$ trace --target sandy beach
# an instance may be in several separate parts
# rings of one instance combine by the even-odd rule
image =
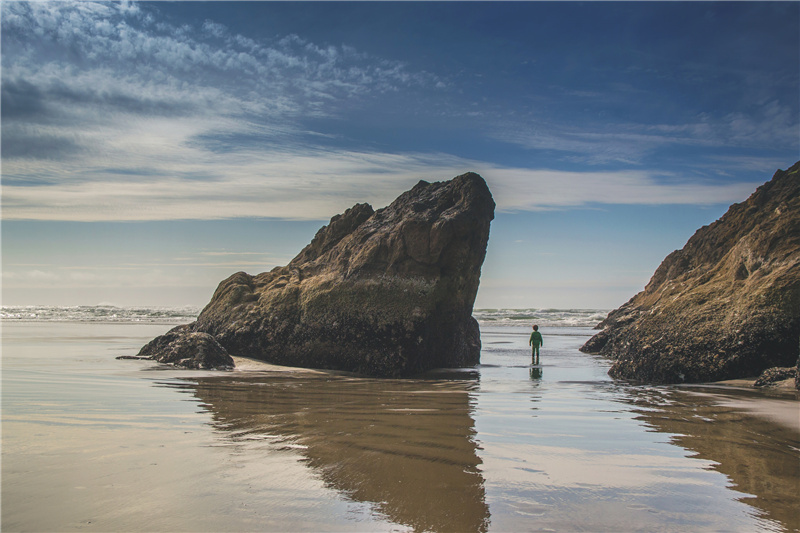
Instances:
[[[146,361],[114,359],[135,353],[147,341],[170,326],[150,324],[20,323],[3,324],[3,432],[2,521],[3,531],[322,531],[520,531],[530,527],[557,530],[768,531],[797,529],[798,429],[789,420],[800,404],[796,400],[729,387],[648,387],[613,382],[606,374],[609,362],[576,350],[592,332],[588,327],[546,327],[541,367],[530,368],[525,329],[513,326],[483,325],[483,363],[475,368],[436,373],[422,379],[386,380],[270,365],[247,358],[236,358],[237,370],[225,372],[180,370]]]
[[[778,382],[771,386],[760,388],[753,387],[757,378],[728,380],[685,387],[696,394],[710,396],[718,406],[732,408],[746,412],[779,424],[795,432],[800,433],[800,394],[795,388],[794,378]],[[709,392],[698,392],[705,390]]]
[[[800,325],[800,2],[367,2],[0,0],[2,95],[0,207],[0,532],[525,533],[529,532],[800,533],[800,393],[789,380],[759,389],[752,379],[697,383],[754,374],[766,381],[794,374]]]

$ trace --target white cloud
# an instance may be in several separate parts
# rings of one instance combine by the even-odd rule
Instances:
[[[487,172],[494,196],[499,208],[506,211],[519,211],[575,207],[595,204],[624,205],[697,205],[728,204],[746,199],[760,183],[737,183],[691,182],[678,179],[658,179],[651,173],[643,171],[597,172],[571,172],[530,169],[505,169],[497,168]]]
[[[272,217],[292,219],[324,219],[342,211],[357,201],[368,201],[378,206],[386,205],[400,192],[408,188],[421,178],[436,179],[448,176],[453,158],[446,156],[439,157],[351,152],[322,152],[310,155],[293,153],[261,153],[257,152],[215,155],[178,146],[171,150],[170,160],[162,163],[160,178],[128,176],[123,180],[71,180],[68,175],[82,173],[80,162],[75,162],[62,178],[50,184],[34,187],[3,184],[3,218],[8,219],[82,220],[108,220],[214,219],[236,217]],[[177,177],[208,173],[215,179],[195,180]],[[35,168],[27,162],[29,172],[45,173],[47,164]],[[126,168],[147,163],[134,155]]]
[[[46,271],[38,270],[32,270],[27,273],[27,277],[31,279],[42,280],[57,280],[59,276],[55,273]]]
[[[336,112],[331,103],[412,86],[445,87],[447,83],[428,73],[415,71],[400,62],[376,58],[348,46],[321,46],[295,34],[273,41],[257,41],[208,20],[198,28],[157,23],[139,5],[84,2],[5,2],[3,9],[3,218],[100,221],[272,217],[292,219],[325,219],[360,201],[382,206],[420,179],[443,180],[468,170],[479,170],[489,181],[499,208],[506,211],[564,208],[593,204],[714,204],[743,200],[755,184],[691,183],[646,172],[567,172],[542,169],[508,168],[440,153],[394,153],[323,148],[303,140],[314,134],[301,127],[295,117],[324,117]],[[505,128],[494,136],[531,148],[572,152],[594,162],[640,162],[643,153],[660,144],[697,142],[713,126],[700,119],[696,125],[623,128],[611,134],[555,128]],[[750,139],[766,134],[742,115],[726,118],[733,138]],[[765,105],[763,114],[780,133],[791,127],[779,105]],[[80,66],[72,61],[72,54],[80,56]]]
[[[62,282],[61,276],[52,270],[43,270],[40,268],[30,269],[26,269],[19,271],[14,271],[7,268],[2,268],[2,278],[4,288],[18,286],[49,286],[59,284]],[[47,268],[52,268],[52,265],[37,265]]]
[[[95,289],[105,287],[195,287],[202,286],[213,287],[222,279],[232,272],[239,270],[251,270],[264,271],[278,265],[252,261],[248,262],[204,263],[160,263],[129,265],[64,266],[50,265],[48,271],[38,270],[11,270],[4,268],[2,274],[4,291],[47,287],[60,289],[78,288]]]
[[[730,203],[745,199],[757,186],[753,183],[726,184],[691,182],[656,177],[644,171],[610,172],[567,172],[551,170],[500,168],[489,164],[461,159],[443,154],[400,154],[318,151],[314,153],[262,153],[257,151],[215,155],[178,145],[170,146],[163,155],[162,176],[127,176],[123,179],[70,180],[68,176],[49,184],[35,187],[3,184],[3,218],[9,219],[78,220],[90,221],[117,220],[212,219],[244,217],[269,217],[291,219],[324,219],[341,212],[355,203],[367,201],[376,207],[388,205],[399,193],[410,188],[417,180],[440,181],[470,170],[478,171],[487,179],[500,211],[512,211],[568,208],[597,204],[691,204],[696,205]],[[132,156],[124,166],[146,165],[145,157]],[[184,176],[208,174],[213,179],[192,179]],[[78,162],[68,172],[78,175],[82,170]],[[46,168],[30,170],[44,174]],[[140,143],[158,143],[149,138]]]
[[[224,37],[227,33],[227,28],[223,25],[210,20],[206,20],[203,25],[203,30],[207,31],[216,37]]]
[[[190,87],[223,86],[240,97],[253,90],[263,98],[288,98],[294,92],[313,87],[313,93],[322,97],[337,98],[409,84],[436,85],[438,79],[430,74],[410,71],[400,62],[375,58],[346,46],[319,46],[296,35],[290,35],[274,42],[259,42],[244,36],[231,34],[223,25],[207,20],[199,29],[188,26],[175,27],[164,23],[149,24],[140,11],[125,10],[114,4],[87,2],[11,2],[4,5],[3,31],[10,35],[4,57],[4,76],[13,78],[39,68],[44,57],[71,64],[74,58],[64,51],[80,54],[81,72],[99,72],[110,81],[119,75],[157,81],[165,76]],[[73,83],[72,75],[61,78],[68,87]],[[314,102],[294,101],[297,106],[314,105]],[[208,33],[216,38],[208,42]]]
[[[800,125],[791,109],[773,100],[752,108],[749,113],[737,112],[716,118],[703,112],[692,122],[673,124],[649,124],[598,122],[581,124],[575,127],[535,120],[524,123],[507,122],[489,129],[493,138],[533,150],[547,150],[570,154],[569,159],[591,164],[623,163],[628,164],[639,164],[656,151],[671,146],[682,146],[716,148],[741,148],[792,149],[796,147]]]
[[[3,163],[11,159],[49,159],[102,154],[103,159],[119,160],[125,148],[155,162],[174,146],[229,135],[252,135],[255,128],[263,143],[286,143],[286,132],[298,133],[297,118],[328,117],[338,112],[335,103],[409,86],[437,86],[437,77],[423,72],[412,72],[402,63],[376,58],[347,46],[320,46],[293,34],[276,41],[257,41],[231,32],[219,24],[208,20],[199,28],[155,23],[134,4],[125,5],[88,2],[11,2],[3,4]],[[104,164],[90,158],[88,166]],[[42,176],[26,175],[23,179],[34,180]]]

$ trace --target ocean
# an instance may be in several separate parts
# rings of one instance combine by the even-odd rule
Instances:
[[[604,531],[800,531],[800,422],[798,396],[792,392],[761,392],[714,386],[649,386],[611,380],[608,360],[577,351],[608,311],[571,309],[476,310],[483,345],[480,366],[466,369],[441,369],[413,379],[374,379],[329,372],[279,367],[241,358],[235,371],[189,371],[140,360],[116,360],[119,355],[135,355],[145,342],[177,325],[193,321],[199,308],[20,307],[2,307],[2,531],[421,531],[447,532]],[[540,368],[531,367],[527,341],[532,323],[538,323],[544,339]]]

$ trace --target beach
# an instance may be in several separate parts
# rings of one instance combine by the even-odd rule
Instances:
[[[374,379],[339,373],[273,366],[240,356],[235,371],[188,371],[144,361],[115,359],[136,354],[145,342],[192,317],[191,311],[160,314],[90,309],[43,313],[6,312],[3,322],[2,415],[2,530],[9,531],[799,531],[800,434],[797,393],[791,390],[755,391],[729,384],[680,387],[633,385],[608,378],[608,360],[578,352],[602,312],[574,310],[511,310],[475,311],[481,326],[481,365],[467,369],[444,369],[411,379]],[[531,368],[527,342],[532,319],[537,321],[544,338],[540,368]]]
[[[800,533],[800,390],[796,389],[800,308],[800,2],[365,2],[0,0],[2,103],[0,166],[0,532],[525,533],[529,532]]]

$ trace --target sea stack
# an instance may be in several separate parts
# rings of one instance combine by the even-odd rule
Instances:
[[[611,312],[598,327],[604,329],[582,346],[582,351],[605,355],[616,360],[608,373],[613,377],[656,383],[704,382],[757,376],[770,367],[793,367],[798,364],[798,344],[800,334],[800,166],[800,161],[787,170],[776,172],[771,180],[760,187],[743,203],[735,204],[717,221],[698,230],[683,248],[667,256],[644,289],[621,307]]]
[[[148,344],[139,354],[157,359],[170,350],[172,360],[180,361],[170,346],[186,336],[192,333],[206,333],[231,355],[251,357],[275,364],[348,371],[375,376],[409,376],[435,368],[472,366],[480,362],[480,330],[472,314],[495,205],[484,178],[471,172],[445,182],[431,183],[421,181],[387,207],[376,211],[367,204],[358,204],[332,219],[289,264],[254,276],[240,272],[221,282],[211,300],[194,323],[176,328]]]

